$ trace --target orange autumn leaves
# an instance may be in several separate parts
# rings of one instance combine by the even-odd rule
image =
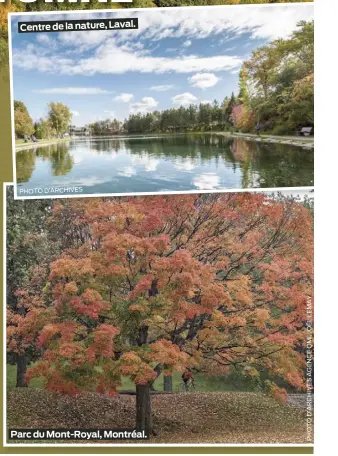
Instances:
[[[84,390],[95,390],[100,393],[115,394],[116,388],[119,384],[119,375],[116,364],[112,359],[114,355],[114,339],[119,333],[119,328],[104,324],[98,324],[87,338],[83,327],[76,322],[68,322],[49,324],[45,326],[36,342],[38,347],[45,350],[43,359],[30,368],[26,375],[28,381],[34,377],[43,376],[45,380],[45,388],[68,394],[77,394]]]
[[[36,338],[36,345],[44,348],[43,359],[29,371],[28,376],[45,375],[47,388],[62,384],[62,391],[78,392],[87,389],[114,394],[122,375],[128,376],[137,384],[150,383],[157,377],[154,367],[159,365],[165,374],[191,367],[214,374],[227,372],[231,366],[236,366],[248,375],[258,375],[263,369],[272,377],[278,376],[298,388],[302,388],[304,360],[302,353],[305,337],[304,322],[306,298],[312,294],[313,239],[311,211],[299,202],[281,198],[273,199],[261,194],[228,194],[216,195],[186,195],[79,200],[73,199],[55,203],[50,223],[55,227],[67,225],[67,239],[75,239],[50,266],[48,283],[52,302],[45,306],[53,317]],[[282,392],[272,383],[269,389],[282,398]]]

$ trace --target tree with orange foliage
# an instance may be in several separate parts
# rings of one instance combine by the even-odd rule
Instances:
[[[35,338],[44,325],[43,310],[48,304],[48,293],[44,294],[43,290],[49,275],[48,266],[57,250],[57,244],[51,246],[44,230],[44,222],[47,217],[49,208],[47,200],[33,201],[26,200],[24,201],[14,200],[13,187],[7,187],[6,214],[6,291],[7,321],[7,363],[16,364],[17,375],[16,386],[20,387],[25,386],[25,376],[27,364],[39,355],[36,350]]]
[[[150,434],[152,430],[151,403],[151,384],[162,371],[166,377],[173,372],[193,369],[214,374],[226,374],[233,365],[250,376],[259,377],[263,371],[270,376],[266,386],[278,399],[285,400],[286,392],[271,381],[277,376],[298,389],[304,388],[303,370],[305,365],[302,349],[306,342],[305,320],[307,299],[312,296],[313,250],[312,213],[304,204],[291,198],[266,196],[260,193],[221,194],[81,199],[60,200],[54,203],[51,224],[61,227],[67,213],[67,230],[81,231],[76,247],[65,247],[63,253],[50,265],[49,288],[52,298],[52,316],[37,338],[37,345],[44,353],[43,358],[28,371],[27,379],[44,375],[46,388],[70,394],[91,390],[107,394],[116,394],[122,376],[129,376],[136,385],[136,425]]]

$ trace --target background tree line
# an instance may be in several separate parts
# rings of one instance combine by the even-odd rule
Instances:
[[[231,114],[238,101],[232,92],[231,98],[227,97],[220,103],[215,99],[212,104],[208,103],[201,103],[198,105],[191,105],[187,107],[181,106],[178,108],[172,108],[161,111],[156,111],[144,114],[139,113],[130,115],[125,121],[123,125],[123,130],[129,134],[142,133],[167,132],[190,131],[207,131],[213,129],[228,129],[232,127],[231,118]]]

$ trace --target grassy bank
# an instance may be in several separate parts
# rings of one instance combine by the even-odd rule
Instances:
[[[249,391],[252,389],[252,385],[244,379],[235,379],[232,377],[227,377],[223,376],[213,377],[198,373],[194,374],[195,382],[195,390],[202,392],[220,392],[243,391]],[[16,387],[16,365],[7,365],[6,369],[7,381],[7,389],[10,390]],[[177,392],[182,390],[182,384],[181,373],[175,372],[173,375],[173,391]],[[122,377],[122,382],[120,390],[135,390],[135,386],[128,377]],[[43,378],[31,379],[29,387],[36,388],[43,388]],[[159,391],[163,391],[163,375],[161,374],[154,384],[154,388]]]
[[[70,138],[54,139],[56,138],[52,139],[40,139],[35,142],[30,141],[26,142],[22,139],[19,139],[15,141],[16,150],[17,149],[30,148],[38,145],[42,145],[55,144],[61,142],[66,142],[70,141]]]

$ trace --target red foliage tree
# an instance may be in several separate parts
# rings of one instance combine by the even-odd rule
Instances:
[[[66,200],[55,204],[52,222],[57,225],[65,214],[77,214],[67,219],[69,225],[85,227],[86,237],[74,248],[65,248],[61,256],[50,265],[50,287],[53,299],[53,316],[50,323],[41,332],[37,343],[44,351],[43,359],[28,371],[28,378],[43,375],[46,380],[46,387],[73,394],[88,389],[115,395],[122,375],[128,376],[136,383],[137,427],[152,431],[150,386],[161,370],[166,375],[189,368],[216,374],[228,373],[232,365],[254,377],[267,372],[271,379],[277,376],[299,389],[304,387],[303,371],[305,364],[302,349],[307,341],[304,325],[307,298],[312,296],[313,248],[312,216],[309,209],[293,199],[267,197],[259,192],[210,195],[186,195],[78,200]],[[285,392],[270,381],[266,384],[278,399],[285,399]]]

